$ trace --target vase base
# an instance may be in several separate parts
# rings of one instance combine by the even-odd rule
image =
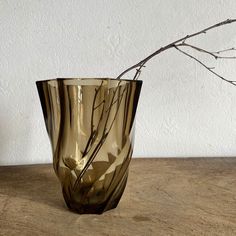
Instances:
[[[97,205],[89,205],[77,206],[79,205],[73,206],[66,204],[70,211],[80,214],[101,214],[105,212],[106,211],[111,210],[117,207],[119,200],[117,202],[112,205],[108,208],[106,203]]]
[[[128,173],[122,178],[122,180],[118,185],[109,198],[104,202],[96,204],[81,204],[77,202],[72,201],[72,199],[68,199],[67,195],[66,195],[64,190],[63,192],[64,198],[67,206],[70,210],[79,214],[101,214],[105,212],[106,211],[116,208],[120,200],[126,185],[127,181]]]

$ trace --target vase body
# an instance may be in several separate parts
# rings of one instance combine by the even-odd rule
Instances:
[[[39,95],[44,116],[46,127],[51,143],[53,155],[53,166],[56,174],[60,181],[64,198],[66,203],[69,208],[80,213],[95,213],[100,214],[105,211],[116,207],[121,197],[125,187],[128,175],[128,169],[133,150],[134,134],[134,127],[135,115],[142,84],[142,81],[106,79],[75,79],[58,79],[36,82]]]

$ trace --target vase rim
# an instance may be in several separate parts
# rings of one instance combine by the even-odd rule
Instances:
[[[37,83],[48,82],[52,81],[65,80],[105,80],[110,81],[108,80],[117,81],[125,81],[130,82],[141,83],[141,85],[143,81],[141,80],[134,80],[124,79],[120,79],[105,77],[84,77],[78,78],[80,77],[76,77],[72,78],[58,78],[43,80],[39,80],[35,82]]]

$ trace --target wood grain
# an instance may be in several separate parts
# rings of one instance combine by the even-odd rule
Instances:
[[[72,235],[102,235],[106,236],[139,235],[228,235],[236,235],[236,158],[197,158],[193,159],[133,159],[130,166],[130,172],[127,186],[120,203],[116,209],[106,212],[102,215],[79,215],[68,210],[64,204],[59,183],[54,173],[51,165],[41,165],[6,167],[0,167],[0,235]]]

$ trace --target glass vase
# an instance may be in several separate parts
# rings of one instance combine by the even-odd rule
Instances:
[[[107,78],[70,78],[66,79],[57,79],[41,81],[36,82],[42,108],[47,131],[51,142],[53,157],[53,166],[56,174],[60,181],[64,198],[66,203],[69,208],[81,214],[88,213],[100,214],[108,210],[116,207],[123,193],[127,181],[129,165],[133,151],[135,114],[137,107],[142,84],[142,81],[126,80],[119,80]]]

